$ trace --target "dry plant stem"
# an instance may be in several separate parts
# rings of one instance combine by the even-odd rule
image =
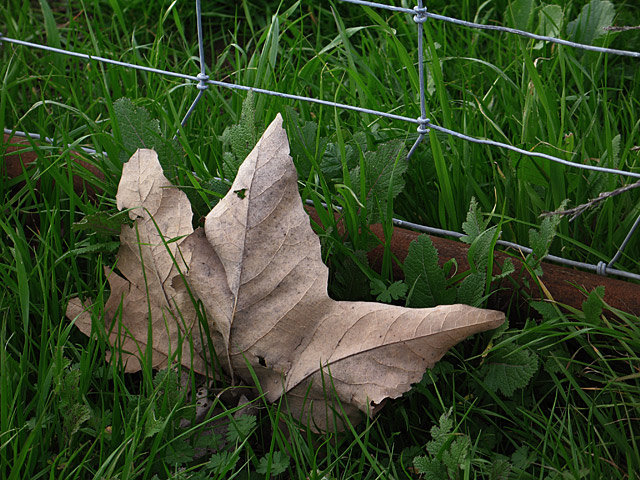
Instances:
[[[551,212],[545,212],[540,215],[542,217],[548,217],[556,215],[566,216],[571,215],[570,221],[572,221],[588,209],[594,207],[608,198],[618,195],[636,188],[640,187],[640,181],[624,186],[609,192],[602,192],[595,198],[583,204],[570,209]]]

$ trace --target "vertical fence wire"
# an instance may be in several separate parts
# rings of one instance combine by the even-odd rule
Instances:
[[[213,80],[207,75],[204,53],[204,36],[202,28],[201,0],[195,0],[200,72],[196,76],[138,65],[93,55],[70,51],[7,37],[0,31],[0,49],[4,42],[34,48],[83,59],[170,76],[193,82],[198,90],[197,95],[182,119],[174,137],[174,140],[186,124],[210,85],[271,95],[296,101],[302,101],[370,114],[386,118],[417,124],[418,137],[412,146],[407,156],[407,160],[412,157],[431,129],[470,142],[507,149],[526,156],[544,158],[570,167],[629,177],[640,178],[640,173],[632,172],[617,169],[574,163],[551,155],[529,151],[507,144],[487,139],[476,138],[433,124],[426,115],[424,43],[424,26],[427,20],[431,19],[449,22],[466,27],[504,32],[581,49],[640,58],[640,52],[612,49],[577,43],[506,27],[473,23],[428,12],[423,0],[417,0],[417,6],[411,9],[362,0],[339,0],[342,2],[383,9],[412,15],[414,21],[417,25],[418,39],[417,37],[420,115],[417,119],[399,115],[306,96],[296,95],[248,86]],[[640,280],[640,275],[611,268],[621,257],[634,232],[640,225],[640,214],[615,254],[608,263],[600,262],[596,265],[578,262],[550,255],[544,258],[558,263],[581,268],[603,275],[613,274],[632,279]],[[394,225],[436,235],[460,237],[461,233],[424,226],[393,218]],[[39,135],[5,128],[3,133],[43,140],[52,144],[51,138],[43,138]],[[531,249],[514,243],[499,240],[497,244],[529,254]],[[96,153],[93,149],[79,147],[87,153]]]

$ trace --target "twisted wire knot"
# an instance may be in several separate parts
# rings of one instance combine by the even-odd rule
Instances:
[[[414,22],[419,23],[424,23],[426,22],[428,18],[426,14],[427,14],[427,7],[420,7],[416,6],[412,9],[417,13],[413,17]]]
[[[197,88],[200,90],[204,90],[208,89],[208,85],[207,81],[209,80],[209,76],[205,74],[201,73],[197,74],[197,78],[199,81]]]
[[[431,130],[427,127],[429,124],[431,119],[420,116],[417,120],[419,123],[417,130],[418,134],[422,135],[426,135]]]
[[[608,264],[603,261],[601,261],[597,263],[596,268],[596,273],[599,275],[606,276],[607,274],[607,270]]]

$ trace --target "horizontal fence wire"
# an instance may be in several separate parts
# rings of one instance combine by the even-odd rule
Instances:
[[[554,37],[534,34],[530,32],[503,26],[479,24],[429,12],[424,12],[426,17],[459,25],[471,28],[509,33],[541,41],[554,43],[585,50],[618,55],[640,58],[640,52],[613,49],[578,43]],[[341,2],[355,4],[415,15],[417,10],[402,7],[398,7],[369,1],[359,0],[340,0]]]
[[[551,42],[581,49],[640,58],[640,52],[611,49],[577,43],[506,27],[478,24],[431,13],[423,5],[423,0],[418,0],[418,5],[412,9],[361,0],[339,0],[343,2],[414,15],[413,19],[418,26],[419,88],[421,117],[416,118],[305,96],[291,94],[210,79],[206,73],[202,27],[202,20],[200,0],[196,0],[196,10],[198,37],[200,73],[196,76],[139,65],[103,57],[61,49],[22,40],[6,37],[0,31],[0,46],[5,42],[74,57],[172,77],[194,82],[199,91],[196,98],[187,111],[181,122],[181,127],[185,126],[209,85],[237,90],[249,91],[297,101],[301,101],[353,111],[404,122],[417,124],[418,138],[410,150],[407,158],[411,157],[430,129],[470,142],[503,148],[526,156],[542,158],[571,167],[630,177],[640,178],[640,173],[590,165],[579,164],[550,155],[526,150],[507,144],[487,139],[477,138],[436,125],[426,118],[425,88],[424,79],[423,25],[428,18],[449,22],[466,27],[505,32],[547,42]],[[640,226],[640,215],[610,262],[600,262],[596,265],[574,261],[547,254],[546,259],[565,265],[582,268],[603,275],[612,274],[640,281],[640,275],[612,268],[613,264],[620,258],[635,229]],[[425,226],[394,218],[393,222],[395,226],[408,228],[425,233],[461,238],[462,233]],[[52,144],[52,139],[35,134],[7,129],[3,131],[8,134],[43,140]],[[510,242],[498,240],[499,245],[526,253],[532,253],[530,248]],[[95,150],[84,147],[77,147],[86,153],[95,154]]]

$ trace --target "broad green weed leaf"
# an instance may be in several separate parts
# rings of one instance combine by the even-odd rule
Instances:
[[[558,5],[544,5],[539,12],[539,23],[537,33],[541,35],[555,38],[559,36],[564,20],[564,14],[562,8]],[[547,42],[540,41],[535,44],[534,49],[542,49]]]
[[[572,41],[589,45],[593,44],[595,40],[599,39],[607,34],[606,28],[612,26],[615,13],[615,9],[613,4],[606,0],[591,0],[588,4],[584,6],[576,19],[568,23],[567,28],[567,36]]]
[[[512,24],[516,29],[527,30],[533,15],[535,4],[535,0],[514,0],[509,5],[508,9]]]
[[[509,344],[493,351],[483,367],[484,379],[487,388],[495,392],[499,391],[507,397],[511,397],[517,389],[523,388],[528,385],[531,379],[538,369],[538,359],[537,355],[527,348],[521,348],[517,345],[513,344]]]
[[[457,290],[457,302],[472,306],[476,306],[480,302],[484,295],[486,284],[486,274],[482,272],[473,272],[466,276],[459,284]]]
[[[455,290],[446,290],[446,281],[444,273],[438,263],[438,252],[428,235],[421,235],[411,243],[404,264],[405,281],[411,292],[409,300],[409,306],[416,307],[430,307],[442,304],[450,304],[455,302]]]
[[[137,149],[143,148],[155,150],[164,172],[169,179],[174,180],[177,176],[177,167],[181,164],[182,151],[178,141],[164,138],[161,133],[160,124],[157,119],[152,118],[148,110],[142,106],[136,106],[129,98],[121,98],[114,102],[114,113],[124,150],[120,152],[120,159],[124,164]]]
[[[539,34],[542,35],[552,37],[557,37],[562,26],[564,14],[562,8],[558,5],[546,5],[540,9],[539,15],[540,19],[538,30]]]

